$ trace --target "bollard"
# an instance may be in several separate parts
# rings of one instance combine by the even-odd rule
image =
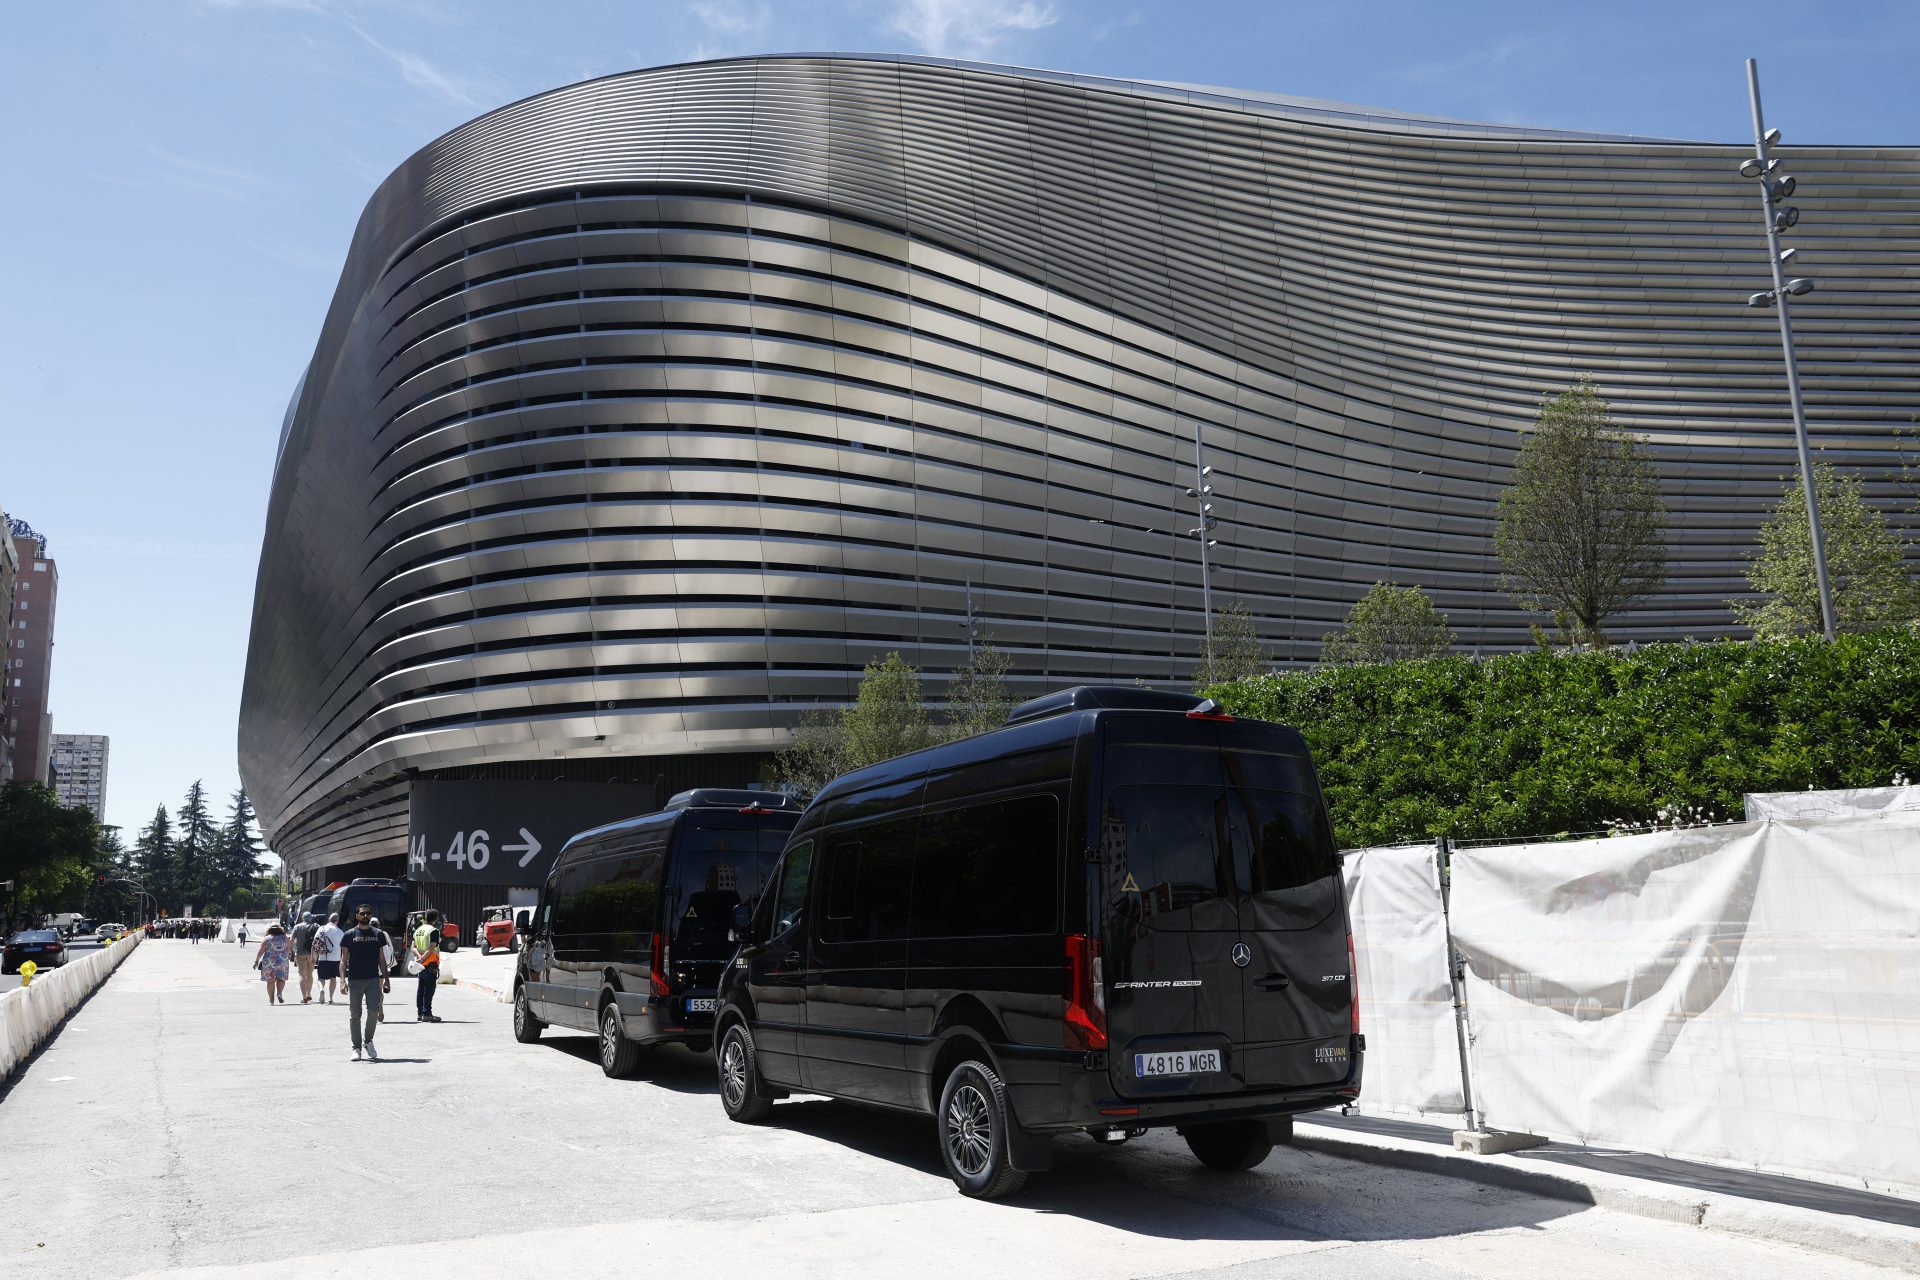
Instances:
[[[21,987],[30,986],[38,970],[37,962],[27,961],[20,966],[18,971],[21,976]]]

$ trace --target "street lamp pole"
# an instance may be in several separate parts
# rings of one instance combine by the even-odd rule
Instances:
[[[1196,484],[1185,491],[1195,498],[1199,525],[1187,533],[1199,542],[1205,630],[1203,648],[1207,669],[1211,671],[1213,652],[1213,620],[1210,584],[1210,550],[1213,545],[1212,532],[1217,525],[1212,503],[1213,486],[1208,482],[1214,468],[1205,463],[1201,421],[1195,419],[1194,448]]]
[[[1749,306],[1777,305],[1800,470],[1808,516],[1811,546],[1824,635],[1829,642],[1836,638],[1836,626],[1802,397],[1797,373],[1789,298],[1812,290],[1811,280],[1787,280],[1784,268],[1797,250],[1780,248],[1779,233],[1798,223],[1798,211],[1790,206],[1776,208],[1777,202],[1793,194],[1795,183],[1791,177],[1774,178],[1773,171],[1779,162],[1769,157],[1769,147],[1780,140],[1778,131],[1765,130],[1756,60],[1749,58],[1746,62],[1755,145],[1755,160],[1742,164],[1742,175],[1759,179],[1773,290],[1749,297]]]

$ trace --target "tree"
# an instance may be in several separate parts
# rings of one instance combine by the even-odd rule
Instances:
[[[64,909],[68,899],[80,899],[88,887],[99,835],[93,815],[86,808],[64,808],[51,788],[32,780],[12,779],[0,787],[0,880],[14,881],[13,903],[37,912]]]
[[[1821,518],[1836,628],[1841,631],[1866,631],[1920,619],[1920,588],[1907,568],[1907,542],[1865,498],[1863,480],[1823,462],[1814,465],[1814,485]],[[1764,599],[1729,601],[1735,616],[1761,636],[1776,639],[1823,632],[1803,486],[1797,482],[1788,484],[1761,535],[1761,548],[1747,575],[1750,586]]]
[[[1509,486],[1500,496],[1494,543],[1504,568],[1503,586],[1521,606],[1565,617],[1574,642],[1605,647],[1605,621],[1656,591],[1665,580],[1667,509],[1659,493],[1658,472],[1643,440],[1615,426],[1590,376],[1583,376],[1575,387],[1544,400],[1533,430],[1524,437]]]
[[[211,903],[222,894],[216,860],[219,833],[211,819],[206,802],[203,782],[197,779],[189,788],[176,815],[177,829],[173,847],[173,859],[177,890],[184,896],[184,900],[198,909]]]
[[[164,805],[158,805],[149,825],[143,829],[134,846],[133,861],[136,873],[161,907],[178,914],[185,902],[178,889],[175,868],[171,820]]]
[[[251,883],[260,872],[262,849],[255,831],[256,815],[244,790],[236,790],[231,799],[229,817],[218,835],[216,856],[214,860],[219,891],[217,900],[228,901],[236,890]]]
[[[1417,587],[1399,588],[1385,582],[1378,582],[1353,606],[1342,629],[1328,635],[1323,642],[1323,661],[1339,664],[1376,663],[1434,658],[1448,651],[1456,639],[1445,618]]]
[[[1206,639],[1206,653],[1193,681],[1194,692],[1200,692],[1217,685],[1269,673],[1272,667],[1270,656],[1259,638],[1250,612],[1242,602],[1234,601],[1214,613],[1213,626]]]
[[[955,673],[949,685],[949,711],[953,737],[968,736],[1000,727],[1016,703],[1006,678],[1011,662],[989,639],[981,639],[971,647],[966,661]]]
[[[777,783],[804,798],[811,798],[830,781],[841,774],[931,745],[936,734],[923,699],[917,670],[903,661],[898,652],[891,652],[883,659],[866,665],[854,705],[846,708],[814,708],[803,714],[792,745],[775,757],[773,768]]]

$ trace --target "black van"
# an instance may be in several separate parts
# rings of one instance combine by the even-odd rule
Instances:
[[[788,842],[775,885],[756,912],[735,914],[742,951],[721,982],[716,1058],[722,1102],[732,1119],[753,1123],[789,1092],[817,1093],[938,1117],[945,1166],[965,1194],[1004,1196],[1051,1163],[1051,1138],[1079,1130],[1109,1141],[1172,1125],[1207,1166],[1249,1169],[1291,1136],[1293,1114],[1351,1102],[1360,1091],[1362,1047],[1339,860],[1308,748],[1292,728],[1223,715],[1210,701],[1143,688],[1081,687],[1022,704],[998,730],[898,758],[836,779],[815,799]]]
[[[756,903],[802,810],[795,800],[779,793],[701,788],[675,795],[663,811],[583,832],[565,844],[543,889],[515,969],[513,1031],[521,1043],[532,1043],[548,1025],[597,1033],[603,1072],[624,1077],[636,1068],[641,1046],[675,1041],[703,1049],[711,1044],[717,982],[735,947],[729,936],[736,907]]]
[[[351,929],[355,926],[357,910],[363,903],[371,908],[371,913],[391,939],[395,962],[389,976],[404,976],[407,971],[407,949],[404,925],[412,903],[412,882],[390,878],[358,877],[332,893],[326,914],[338,914],[341,929]]]

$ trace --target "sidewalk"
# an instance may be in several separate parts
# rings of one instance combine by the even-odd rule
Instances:
[[[499,950],[483,956],[477,948],[464,947],[458,951],[442,956],[453,984],[487,995],[503,1003],[510,1003],[513,976],[519,952]]]
[[[1781,1243],[1920,1274],[1920,1202],[1774,1175],[1723,1168],[1640,1153],[1557,1143],[1503,1155],[1481,1156],[1454,1151],[1451,1127],[1322,1111],[1296,1124],[1296,1147],[1383,1166],[1464,1179],[1486,1185],[1729,1234]]]

